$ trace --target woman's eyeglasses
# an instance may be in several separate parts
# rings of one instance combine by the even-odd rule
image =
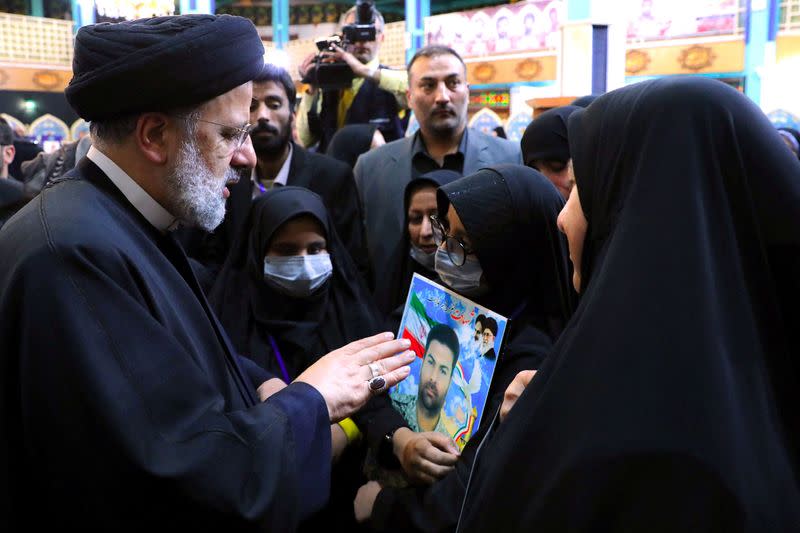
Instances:
[[[445,242],[445,250],[451,262],[457,266],[461,266],[465,264],[467,256],[475,252],[460,240],[448,234],[445,228],[436,215],[431,215],[430,217],[434,241],[437,247],[441,247]]]

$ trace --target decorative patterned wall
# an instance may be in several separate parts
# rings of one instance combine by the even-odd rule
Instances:
[[[11,62],[27,64],[33,63],[66,66],[71,66],[73,50],[72,22],[68,21],[3,13],[0,13],[0,62]]]
[[[626,53],[626,76],[646,76],[680,74],[713,73],[730,73],[744,71],[744,40],[735,36],[732,40],[696,39],[680,43],[673,41],[660,41],[633,48],[629,47]]]

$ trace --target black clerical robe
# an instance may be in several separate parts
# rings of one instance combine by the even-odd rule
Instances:
[[[201,293],[180,247],[170,235],[161,234],[142,217],[97,166],[85,158],[76,169],[47,188],[0,230],[0,380],[1,484],[7,496],[0,499],[0,530],[77,527],[85,529],[154,531],[176,526],[183,530],[290,530],[327,500],[330,481],[330,424],[324,400],[316,390],[304,383],[292,384],[262,404],[239,367],[225,335]]]

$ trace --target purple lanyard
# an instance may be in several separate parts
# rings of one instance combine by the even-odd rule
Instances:
[[[259,180],[255,180],[256,184],[261,192],[262,194],[266,192],[267,189],[263,186]],[[273,341],[273,345],[274,347],[274,343]]]
[[[287,384],[291,383],[284,361],[278,348],[277,344],[271,334],[268,334],[269,341],[282,372],[284,379]]]

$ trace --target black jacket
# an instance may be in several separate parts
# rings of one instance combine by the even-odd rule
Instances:
[[[287,531],[325,502],[330,480],[330,424],[324,400],[313,388],[294,383],[262,404],[238,365],[233,350],[192,275],[186,257],[173,238],[152,227],[93,162],[84,158],[75,170],[51,184],[0,230],[0,399],[0,486],[0,529],[7,531],[60,527],[134,531],[159,530],[169,527],[245,531],[268,527]]]

